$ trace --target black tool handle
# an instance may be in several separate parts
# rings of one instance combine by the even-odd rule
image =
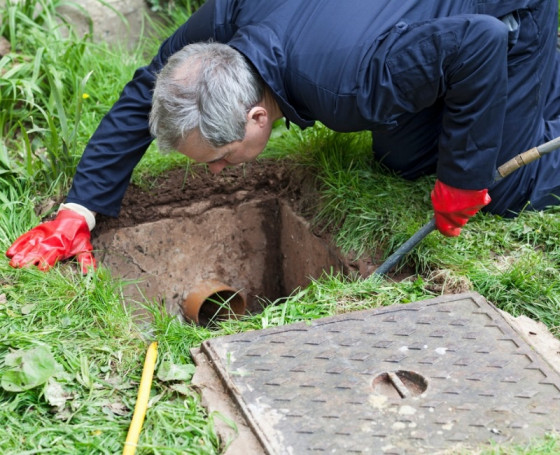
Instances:
[[[403,256],[410,252],[411,250],[431,232],[436,229],[435,218],[433,218],[418,230],[405,242],[381,265],[372,273],[379,275],[388,273],[393,267],[399,263]]]
[[[559,148],[560,148],[560,136],[537,147],[528,150],[507,161],[496,170],[494,181],[497,182],[509,175],[516,170]],[[407,254],[421,241],[430,233],[436,229],[435,218],[433,218],[423,226],[404,243],[375,270],[372,274],[379,275],[388,273],[393,267],[399,263],[403,256]]]

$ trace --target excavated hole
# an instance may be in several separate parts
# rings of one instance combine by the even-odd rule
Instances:
[[[311,277],[316,278],[326,272],[350,273],[347,260],[325,241],[312,233],[308,222],[294,212],[286,201],[271,197],[242,202],[237,205],[199,211],[194,207],[185,207],[185,212],[192,211],[196,213],[107,231],[96,238],[95,243],[98,258],[115,276],[138,282],[125,286],[125,295],[131,302],[146,299],[164,301],[168,311],[175,315],[193,286],[205,280],[216,279],[236,289],[246,297],[248,312],[259,312],[266,301],[272,301],[288,295],[296,288],[307,286]]]
[[[164,303],[170,314],[181,314],[180,305],[193,287],[202,281],[216,279],[239,291],[245,297],[248,312],[254,313],[262,310],[263,305],[289,295],[298,288],[307,286],[312,278],[318,278],[325,272],[357,277],[369,275],[374,268],[370,260],[354,261],[340,253],[326,237],[314,234],[308,221],[298,214],[309,209],[317,199],[309,179],[287,171],[276,164],[259,162],[240,168],[231,168],[216,177],[203,171],[187,175],[181,170],[171,172],[156,181],[148,191],[131,185],[127,193],[118,219],[100,217],[92,239],[97,258],[117,277],[135,282],[124,286],[124,293],[128,302],[156,301]]]

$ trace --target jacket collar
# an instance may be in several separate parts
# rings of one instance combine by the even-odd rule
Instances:
[[[239,51],[250,61],[270,89],[284,116],[288,127],[290,122],[294,123],[302,128],[313,126],[314,120],[303,118],[292,105],[289,101],[289,97],[285,90],[284,79],[285,60],[282,48],[274,31],[262,24],[254,24],[240,28],[227,44]]]

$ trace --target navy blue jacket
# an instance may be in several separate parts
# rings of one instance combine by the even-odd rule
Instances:
[[[437,153],[437,177],[447,184],[464,189],[479,189],[490,187],[497,163],[503,161],[500,155],[508,106],[508,54],[518,38],[498,18],[512,12],[557,0],[353,0],[345,2],[338,0],[210,0],[161,45],[158,53],[149,65],[138,69],[88,143],[78,167],[67,201],[78,203],[100,213],[117,216],[133,169],[152,140],[147,126],[155,75],[173,53],[191,42],[213,40],[231,45],[251,61],[271,90],[286,119],[304,128],[318,121],[337,132],[365,130],[384,132],[398,129],[400,120],[437,104],[440,108]],[[538,145],[530,142],[542,138],[542,129],[529,124],[525,140],[528,146]],[[524,151],[525,144],[520,144],[516,152]]]

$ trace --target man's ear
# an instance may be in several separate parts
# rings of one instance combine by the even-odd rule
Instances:
[[[265,107],[257,105],[250,109],[247,115],[248,121],[252,121],[259,125],[257,126],[263,127],[267,125],[268,121],[268,113]]]

